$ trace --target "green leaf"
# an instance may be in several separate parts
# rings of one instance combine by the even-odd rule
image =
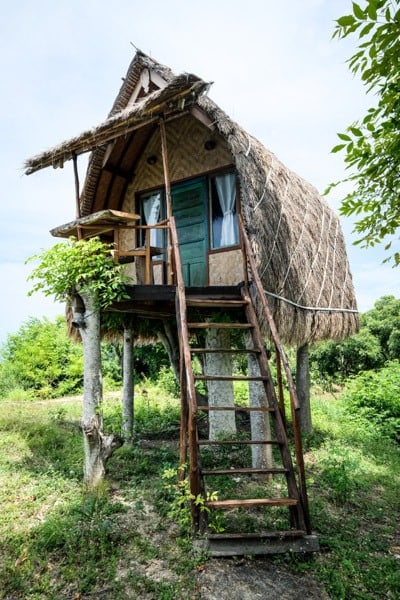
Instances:
[[[362,131],[358,128],[352,126],[352,127],[349,128],[352,133],[357,137],[361,137],[363,135]]]
[[[342,26],[340,27],[345,27],[350,26],[355,24],[355,19],[353,15],[348,15],[346,16],[340,17],[337,21],[338,25]]]
[[[376,21],[377,19],[377,10],[376,3],[370,1],[367,8],[367,13],[371,20]]]
[[[361,38],[368,34],[374,26],[376,24],[372,23],[368,23],[360,32],[359,37]]]
[[[353,12],[356,18],[359,19],[366,19],[366,15],[359,5],[354,2],[353,3]]]
[[[351,137],[346,134],[342,133],[337,133],[338,137],[344,141],[351,141]]]
[[[343,149],[346,145],[347,144],[341,144],[334,146],[331,151],[332,153],[336,153]]]

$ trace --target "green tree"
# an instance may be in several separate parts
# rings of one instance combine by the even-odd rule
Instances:
[[[64,319],[60,317],[54,322],[44,319],[32,318],[22,325],[16,333],[9,335],[0,352],[0,395],[4,397],[7,393],[17,388],[25,390],[42,397],[51,397],[79,392],[82,386],[83,364],[82,349],[68,338]]]
[[[400,363],[397,361],[389,361],[382,369],[377,372],[370,371],[361,373],[349,381],[344,397],[347,403],[349,411],[353,413],[360,414],[378,425],[383,433],[392,437],[400,442]]]
[[[317,345],[310,353],[310,361],[320,378],[332,378],[342,380],[361,371],[383,367],[384,359],[381,350],[379,339],[366,328],[362,328],[358,333],[348,338],[341,342],[328,341]]]
[[[355,225],[355,232],[360,236],[355,243],[365,247],[372,246],[385,240],[385,250],[391,251],[386,261],[392,260],[395,265],[400,264],[400,253],[392,245],[397,238],[400,225],[400,56],[400,0],[367,0],[362,6],[352,1],[352,12],[337,19],[333,36],[342,39],[354,35],[359,41],[356,53],[347,60],[352,73],[360,75],[363,83],[375,95],[376,105],[369,109],[364,117],[351,125],[342,133],[337,134],[341,142],[333,148],[332,152],[345,151],[345,164],[352,173],[344,180],[352,182],[354,189],[342,201],[340,213],[347,216],[354,215],[358,218]]]
[[[29,278],[36,281],[31,293],[41,291],[48,295],[52,295],[59,300],[66,300],[72,305],[73,313],[72,321],[79,330],[83,345],[84,362],[82,427],[85,459],[84,470],[84,479],[89,486],[94,487],[101,482],[105,474],[105,463],[121,443],[115,434],[105,435],[103,431],[102,403],[103,397],[101,359],[100,310],[110,307],[113,301],[122,299],[125,295],[125,286],[128,280],[124,274],[121,265],[113,263],[112,246],[101,242],[100,238],[92,238],[88,240],[76,240],[71,238],[66,242],[60,243],[28,260],[38,260],[39,264],[33,271]]]
[[[344,380],[350,375],[355,375],[363,371],[382,368],[387,361],[400,360],[400,300],[393,296],[389,295],[382,297],[375,302],[374,308],[362,314],[360,318],[361,328],[358,333],[341,342],[328,341],[320,343],[313,348],[310,354],[310,361],[320,377],[326,377]]]
[[[374,308],[362,315],[360,320],[362,327],[367,328],[379,341],[381,352],[385,360],[389,360],[400,359],[400,300],[391,295],[383,297],[376,301]]]

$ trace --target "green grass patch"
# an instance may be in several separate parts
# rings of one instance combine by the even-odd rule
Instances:
[[[41,401],[1,402],[0,418],[0,598],[30,600],[81,597],[179,599],[196,598],[196,568],[205,559],[192,551],[187,493],[174,483],[178,457],[179,401],[169,384],[155,385],[147,380],[135,386],[135,443],[117,450],[109,462],[106,485],[95,495],[87,494],[82,486],[82,442],[80,428],[81,399]],[[334,394],[316,390],[312,402],[314,432],[304,440],[306,469],[313,530],[320,538],[321,551],[308,560],[300,555],[275,558],[295,571],[309,574],[322,582],[331,598],[339,600],[356,599],[396,598],[400,585],[399,566],[400,542],[398,528],[400,513],[398,498],[400,463],[399,447],[395,439],[382,434],[382,428],[362,411],[349,411],[349,404],[339,390]],[[287,526],[287,517],[281,509],[249,515],[246,511],[236,510],[229,515],[218,513],[212,522],[216,532],[239,527],[245,532]],[[104,404],[106,431],[120,430],[120,394],[109,393]],[[218,457],[214,448],[203,451],[205,467],[216,464],[231,465],[231,449],[222,447]],[[217,492],[219,498],[228,497],[238,489],[232,489],[232,478],[221,476],[209,481],[210,492]],[[234,484],[245,495],[263,494],[261,482],[242,479]],[[267,483],[277,495],[285,495],[285,483],[278,479]]]

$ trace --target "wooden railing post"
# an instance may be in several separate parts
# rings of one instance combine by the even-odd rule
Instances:
[[[280,341],[278,332],[270,310],[266,300],[262,283],[255,262],[250,242],[244,227],[242,218],[239,214],[239,225],[244,248],[250,268],[257,294],[260,301],[270,329],[271,335],[284,367],[285,372],[290,395],[296,461],[299,480],[300,496],[303,507],[307,532],[311,533],[306,485],[303,453],[302,446],[301,431],[299,423],[298,414],[300,407],[293,379],[287,357]]]
[[[176,309],[180,349],[180,358],[182,362],[181,369],[181,391],[182,411],[188,412],[188,440],[190,460],[189,471],[190,490],[192,495],[196,498],[202,491],[199,464],[197,430],[196,422],[197,412],[196,394],[192,366],[190,347],[188,342],[189,338],[189,332],[188,328],[185,291],[179,247],[174,217],[170,217],[170,228],[172,247],[172,252],[175,266],[176,286]],[[198,530],[200,522],[200,511],[196,503],[192,501],[192,519],[194,528]],[[183,456],[182,450],[180,455]]]

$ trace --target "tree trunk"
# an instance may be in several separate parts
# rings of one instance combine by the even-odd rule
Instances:
[[[84,311],[81,315],[79,327],[83,345],[84,363],[84,385],[82,426],[84,446],[84,482],[91,487],[95,487],[101,482],[105,474],[105,463],[117,447],[121,445],[119,440],[113,434],[106,436],[103,432],[103,421],[101,412],[102,400],[102,383],[100,337],[100,314],[90,293],[83,293],[79,295],[83,303]]]
[[[165,320],[163,323],[163,330],[158,329],[157,333],[159,338],[163,345],[167,353],[176,379],[179,384],[180,377],[180,359],[179,344],[178,340],[177,335],[170,322]]]
[[[236,435],[236,423],[234,411],[209,411],[209,438],[215,441],[221,434]],[[234,393],[232,381],[207,381],[208,399],[210,406],[234,406]],[[206,354],[205,366],[207,375],[232,375],[232,364],[231,355],[224,353],[215,353],[211,354]],[[230,348],[230,331],[213,329],[206,329],[206,348]]]
[[[308,344],[306,344],[297,348],[296,371],[296,390],[300,405],[299,418],[301,429],[303,433],[312,433],[312,425],[310,399],[310,387],[309,364]]]
[[[178,385],[180,384],[180,358],[179,343],[176,331],[171,325],[170,321],[164,320],[163,323],[164,330],[159,329],[157,332],[158,336],[164,347],[167,353]],[[203,395],[196,388],[196,399],[198,406],[208,406],[208,401],[207,396]],[[201,362],[202,369],[204,366],[202,362]],[[200,356],[199,359],[201,361]]]
[[[134,357],[133,336],[133,332],[132,328],[126,327],[123,333],[123,385],[122,408],[123,417],[122,420],[122,431],[124,440],[130,444],[133,440],[134,412]]]
[[[270,424],[269,413],[265,412],[256,412],[250,412],[251,438],[254,440],[259,439],[271,440],[271,428]],[[252,468],[273,468],[272,445],[262,444],[264,445],[251,445],[252,455]],[[267,407],[268,404],[264,386],[262,382],[252,381],[249,384],[249,403],[251,407]],[[248,356],[248,376],[259,376],[260,373],[258,361],[255,355],[250,353]],[[245,334],[246,347],[250,348],[254,346],[251,335]]]

